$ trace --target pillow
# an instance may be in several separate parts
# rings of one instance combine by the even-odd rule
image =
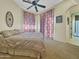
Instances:
[[[24,32],[18,29],[14,29],[14,32],[17,34]]]
[[[6,38],[16,34],[17,33],[13,30],[4,30],[6,31],[2,31],[2,34],[4,38]]]
[[[18,34],[22,32],[23,31],[17,30],[19,29],[15,29],[13,30],[9,30],[1,31],[0,35],[1,33],[5,39],[6,38],[17,34]]]
[[[4,38],[9,37],[15,34],[14,33],[14,32],[10,30],[5,30],[7,31],[3,31],[2,34]]]

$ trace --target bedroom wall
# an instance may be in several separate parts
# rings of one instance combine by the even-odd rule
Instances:
[[[69,15],[67,14],[66,13],[66,17],[68,15],[68,16],[72,22],[72,20],[73,20],[71,16],[74,12],[75,15],[75,13],[79,14],[79,4],[77,5],[76,5],[69,9],[67,13],[70,12],[69,13]],[[77,37],[71,36],[73,37],[68,40],[67,41],[72,44],[77,45],[79,46],[79,37]],[[69,29],[67,26],[65,27],[68,29]],[[67,34],[69,34],[68,31]],[[71,22],[70,21],[70,23],[71,23]],[[67,35],[67,37],[68,37],[68,36]]]
[[[36,32],[40,32],[40,16],[39,15],[35,15],[35,26]]]
[[[23,18],[23,13],[22,9],[19,8],[13,0],[0,0],[0,31],[4,30],[13,29],[22,29],[23,25],[22,24],[23,20],[22,22]],[[14,22],[12,27],[11,28],[7,27],[5,20],[6,13],[7,11],[11,11],[14,17]]]
[[[53,27],[55,27],[54,31],[55,30],[54,40],[65,42],[66,42],[66,19],[65,14],[68,9],[72,6],[76,4],[74,1],[75,0],[64,0],[64,1],[56,6],[54,10],[54,14],[55,18],[54,17],[55,21],[54,20],[55,24],[54,22],[55,26]],[[63,16],[63,22],[61,23],[56,23],[56,16],[58,16],[61,15]]]
[[[65,16],[67,10],[71,7],[77,4],[76,3],[74,0],[65,0],[59,4],[55,6],[54,11],[54,37],[53,35],[54,39],[55,40],[63,42],[67,42],[68,40],[66,39],[69,39],[69,33],[70,32],[66,31],[67,30],[66,26],[67,22],[66,24],[66,17],[68,16]],[[40,28],[40,26],[39,27],[38,25],[40,25],[40,18],[39,15],[36,15],[36,21],[37,21],[36,24],[39,24],[37,25],[37,31],[39,32]],[[61,15],[63,16],[63,22],[61,23],[56,23],[56,16],[58,16]],[[39,20],[37,20],[37,19],[38,19]],[[66,37],[66,35],[67,35],[67,36]]]

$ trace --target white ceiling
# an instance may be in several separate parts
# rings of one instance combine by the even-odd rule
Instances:
[[[43,8],[37,7],[39,12],[36,12],[35,8],[33,7],[28,10],[27,11],[27,7],[31,6],[31,4],[26,3],[21,0],[15,0],[15,1],[20,7],[26,11],[36,14],[39,14],[44,12],[54,7],[54,5],[55,5],[61,2],[62,1],[64,0],[40,0],[38,3],[46,6],[46,8]],[[29,0],[32,1],[34,0]]]

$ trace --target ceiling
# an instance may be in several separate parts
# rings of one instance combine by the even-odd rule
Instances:
[[[31,7],[31,4],[24,2],[22,1],[24,0],[15,0],[16,3],[24,10],[35,14],[39,14],[44,12],[54,7],[54,6],[64,0],[40,0],[38,3],[46,6],[46,8],[44,8],[36,7],[38,8],[38,12],[37,13],[34,7],[33,7],[28,10],[27,9],[30,5]],[[35,0],[31,0],[29,1],[33,1]]]

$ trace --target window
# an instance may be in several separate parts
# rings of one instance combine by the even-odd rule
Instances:
[[[79,38],[79,15],[75,15],[74,27],[74,32],[75,36],[78,36]]]

